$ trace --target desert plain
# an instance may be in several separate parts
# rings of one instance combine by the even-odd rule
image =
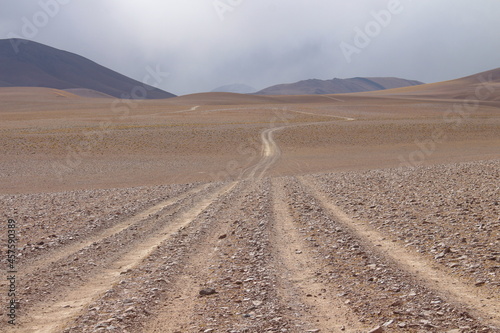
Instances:
[[[0,188],[2,265],[6,265],[7,219],[16,221],[16,325],[8,325],[9,281],[2,277],[0,284],[0,332],[484,332],[500,332],[500,99],[499,70],[480,75],[490,78],[486,84],[479,76],[443,83],[361,94],[298,96],[264,96],[210,93],[147,101],[84,97],[60,90],[44,88],[0,88]]]

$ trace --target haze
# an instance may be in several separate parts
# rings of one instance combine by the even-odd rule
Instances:
[[[500,2],[491,0],[459,1],[362,0],[351,2],[336,0],[299,1],[295,0],[254,1],[204,0],[176,1],[168,0],[123,1],[113,0],[102,1],[90,0],[84,1],[52,0],[13,2],[3,0],[0,15],[0,38],[21,37],[79,54],[107,67],[141,81],[148,66],[170,73],[168,77],[159,84],[159,88],[178,94],[208,91],[225,84],[242,83],[261,89],[271,85],[312,78],[325,79],[364,76],[394,76],[431,83],[456,78],[497,67],[500,48]],[[392,5],[400,8],[387,25],[374,33],[369,44],[353,55],[349,63],[340,48],[342,42],[354,45],[355,28],[365,29],[374,19],[372,12],[379,13]],[[35,29],[26,28],[27,22],[34,24]],[[39,13],[44,11],[50,14],[45,16]]]

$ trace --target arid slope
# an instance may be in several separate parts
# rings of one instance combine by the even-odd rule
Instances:
[[[7,306],[0,306],[0,331],[17,332],[263,332],[500,332],[500,226],[499,222],[500,114],[494,98],[469,105],[462,99],[393,95],[347,95],[262,97],[231,94],[204,94],[163,100],[141,101],[81,97],[62,90],[35,88],[0,88],[0,176],[1,182],[0,209],[5,219],[17,221],[15,326],[7,326]],[[0,281],[0,304],[9,304],[7,279]],[[1,223],[0,235],[7,235],[7,223]]]

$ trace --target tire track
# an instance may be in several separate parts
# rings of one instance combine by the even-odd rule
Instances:
[[[46,267],[53,263],[75,254],[85,248],[90,246],[95,243],[100,242],[129,228],[134,225],[143,221],[151,216],[159,213],[163,210],[181,202],[190,196],[205,190],[210,187],[210,184],[205,184],[192,189],[156,204],[149,208],[102,231],[98,235],[93,235],[77,242],[59,248],[53,251],[44,254],[42,258],[37,258],[33,264],[23,266],[19,273],[20,276],[24,276]]]
[[[167,300],[162,310],[142,331],[148,333],[197,331],[210,324],[205,315],[200,317],[199,313],[207,313],[199,308],[204,306],[205,301],[211,302],[212,311],[211,316],[215,317],[226,296],[217,282],[217,274],[214,270],[214,266],[220,258],[227,242],[226,236],[221,239],[220,235],[230,235],[230,229],[234,226],[233,222],[244,206],[245,198],[252,190],[255,184],[247,184],[240,182],[229,200],[231,203],[212,217],[214,221],[200,246],[191,254],[183,272],[178,276],[171,289],[174,296]],[[201,288],[216,287],[218,294],[209,298],[202,299],[198,293]],[[219,265],[218,272],[222,269]],[[228,278],[227,274],[224,278]]]
[[[341,116],[337,116],[328,114],[320,114],[312,112],[308,112],[295,110],[288,110],[288,111],[297,113],[302,114],[311,115],[319,117],[325,117],[339,119],[347,121],[355,121],[356,119],[354,118]]]
[[[307,126],[318,124],[325,124],[334,123],[337,121],[327,121],[323,122],[315,122],[300,124],[289,125],[265,129],[261,133],[262,148],[261,149],[261,158],[255,165],[243,170],[241,178],[244,179],[252,179],[261,180],[267,172],[279,159],[281,155],[281,151],[274,139],[274,133],[281,130],[288,128]],[[339,119],[345,121],[353,121],[357,119],[340,116],[317,114],[310,112],[286,109],[288,111],[300,114],[313,115],[313,116]]]
[[[448,274],[422,256],[416,254],[401,246],[389,236],[374,229],[366,222],[352,219],[333,203],[329,197],[318,189],[313,180],[308,177],[298,177],[299,181],[304,185],[308,192],[312,194],[331,215],[359,237],[366,244],[374,250],[386,257],[397,263],[400,268],[419,278],[422,283],[439,294],[444,298],[455,304],[463,304],[467,306],[475,316],[485,321],[500,327],[500,301],[494,295],[486,294],[481,290],[468,285]]]
[[[43,307],[37,309],[30,313],[17,328],[13,332],[38,332],[42,333],[55,332],[61,332],[64,326],[69,322],[89,304],[118,282],[121,274],[136,267],[154,251],[159,246],[176,232],[180,229],[186,227],[214,201],[220,196],[224,195],[232,190],[236,183],[231,183],[213,192],[207,197],[198,202],[194,203],[192,207],[166,225],[155,234],[130,249],[111,265],[105,269],[95,273],[85,281],[82,285],[66,294],[62,299],[46,302]]]
[[[76,288],[90,277],[113,264],[132,248],[141,242],[148,239],[149,235],[154,234],[163,228],[166,221],[173,220],[184,212],[208,193],[222,186],[222,184],[213,184],[209,185],[202,185],[199,191],[195,188],[179,194],[186,197],[180,198],[178,193],[171,200],[182,199],[174,204],[163,209],[157,214],[146,217],[138,222],[122,230],[88,246],[74,253],[70,253],[57,261],[53,261],[46,266],[41,266],[36,270],[22,276],[23,287],[18,294],[18,298],[24,313],[29,313],[34,308],[48,301],[54,302],[72,289]],[[99,231],[96,231],[97,237]]]
[[[336,332],[340,331],[351,332],[360,332],[367,329],[359,321],[356,315],[344,304],[344,300],[334,294],[330,287],[317,280],[317,276],[325,273],[323,264],[311,254],[311,248],[306,245],[294,222],[289,210],[290,204],[284,189],[285,184],[283,179],[273,179],[273,193],[274,221],[273,235],[275,247],[277,254],[275,258],[280,265],[280,269],[286,277],[282,277],[280,292],[288,304],[299,303],[294,307],[300,307],[300,303],[306,305],[306,309],[303,309],[299,319],[311,326],[306,329],[319,329],[323,332]]]
[[[243,176],[244,179],[255,179],[260,180],[265,174],[270,167],[278,160],[281,155],[281,151],[278,146],[274,140],[273,136],[275,132],[281,130],[285,128],[285,126],[263,130],[261,134],[262,145],[261,154],[261,158],[259,162],[255,165],[244,171]],[[248,172],[247,176],[244,175]]]
[[[332,214],[317,198],[310,194],[310,190],[293,177],[286,177],[287,189],[293,208],[291,212],[302,236],[318,256],[319,260],[326,263],[324,270],[328,273],[317,276],[318,280],[341,291],[336,295],[345,299],[345,303],[359,317],[360,322],[375,327],[379,324],[384,331],[395,332],[399,331],[446,332],[458,329],[469,332],[498,331],[492,327],[488,327],[485,319],[472,315],[470,310],[464,306],[445,299],[442,294],[430,288],[417,276],[405,270],[393,259],[384,255],[374,244],[368,242]]]
[[[204,297],[197,302],[196,309],[198,326],[187,331],[192,332],[204,331],[223,332],[295,332],[286,315],[288,304],[283,303],[278,295],[276,282],[279,273],[275,266],[275,262],[272,256],[271,229],[272,225],[270,191],[270,181],[266,179],[258,182],[254,181],[243,182],[245,187],[237,206],[232,207],[232,213],[228,215],[229,229],[220,245],[212,264],[210,277],[219,293],[212,297]]]
[[[202,106],[198,105],[196,106],[195,106],[189,109],[179,111],[171,112],[171,114],[182,113],[195,111]]]

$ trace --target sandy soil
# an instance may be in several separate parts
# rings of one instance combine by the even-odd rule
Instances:
[[[449,112],[459,101],[372,96],[298,97],[288,100],[267,97],[259,104],[250,98],[233,104],[193,103],[208,99],[206,95],[169,101],[134,102],[126,108],[122,101],[80,98],[65,92],[39,90],[0,91],[2,103],[0,130],[1,164],[0,210],[3,218],[17,221],[16,326],[7,325],[7,307],[0,307],[0,332],[450,332],[500,332],[500,183],[500,113],[492,101],[465,115]],[[2,278],[0,302],[8,305],[8,281]],[[6,267],[6,244],[2,244],[2,267]],[[0,235],[7,235],[7,223],[0,225]]]

